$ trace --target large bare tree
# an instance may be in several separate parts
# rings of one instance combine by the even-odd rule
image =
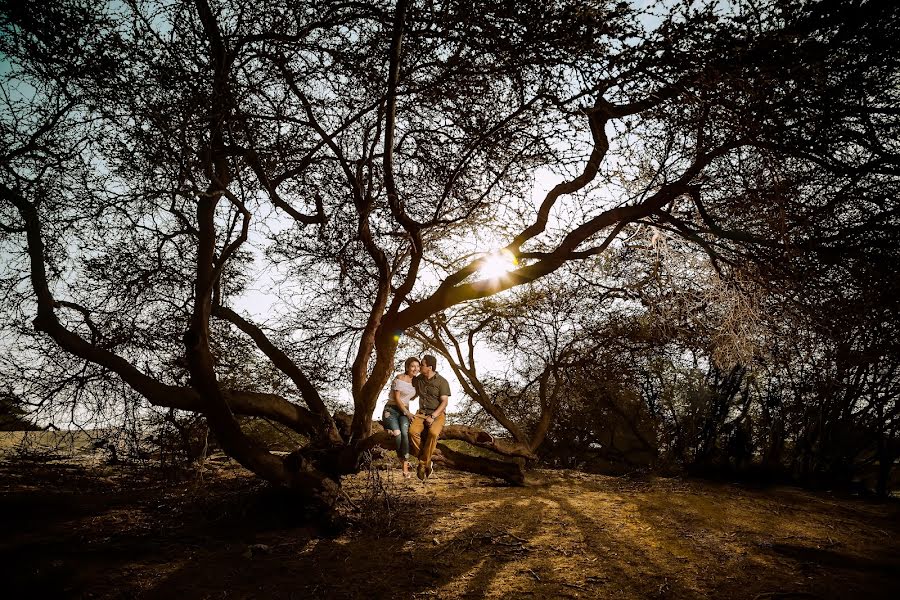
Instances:
[[[403,334],[444,310],[538,280],[568,263],[602,255],[630,222],[650,222],[698,245],[718,260],[782,261],[798,252],[831,252],[850,236],[861,254],[875,244],[869,233],[896,215],[894,139],[897,62],[897,21],[897,10],[872,2],[734,2],[659,3],[643,9],[613,2],[496,3],[344,2],[147,1],[3,3],[0,46],[10,68],[4,75],[0,192],[5,312],[29,348],[22,359],[63,350],[83,369],[80,384],[112,375],[154,405],[202,413],[227,453],[269,481],[289,485],[330,506],[338,497],[338,477],[357,468],[359,454],[383,440],[372,427],[374,408],[391,373]],[[238,387],[223,386],[223,327],[246,336],[293,389],[286,395],[257,380]],[[283,306],[276,322],[258,323],[235,304],[246,292],[255,259],[277,269]],[[235,415],[267,416],[311,437],[311,444],[282,459],[245,436]],[[347,351],[354,412],[349,424],[333,418],[323,397],[324,385],[334,381],[334,356]],[[496,278],[482,269],[497,251],[516,259],[516,268]],[[554,180],[548,192],[531,197],[536,173]],[[33,321],[37,338],[24,336],[26,322]]]

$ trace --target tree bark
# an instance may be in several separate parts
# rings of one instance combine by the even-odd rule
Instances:
[[[449,425],[444,427],[440,439],[451,439],[464,441],[474,446],[490,450],[504,456],[536,461],[537,457],[527,445],[495,438],[487,432],[471,427],[459,425]]]
[[[378,397],[390,377],[398,343],[393,334],[382,326],[377,333],[374,345],[376,357],[375,363],[367,377],[365,382],[358,390],[354,390],[354,412],[351,429],[352,439],[357,440],[364,440],[373,433],[372,416],[378,401]]]
[[[524,460],[520,458],[510,461],[504,461],[483,457],[473,456],[452,450],[444,444],[438,443],[438,449],[433,456],[433,460],[436,464],[446,466],[455,469],[503,479],[514,485],[521,486],[525,484],[525,471]]]

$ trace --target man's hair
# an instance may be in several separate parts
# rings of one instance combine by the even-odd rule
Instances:
[[[437,365],[437,361],[435,356],[429,354],[425,354],[422,358],[422,363],[427,365],[433,369],[435,369]]]

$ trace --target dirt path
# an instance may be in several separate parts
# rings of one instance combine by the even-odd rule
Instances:
[[[582,598],[895,598],[900,594],[900,502],[876,503],[784,488],[759,490],[740,486],[668,479],[637,481],[565,471],[535,471],[526,488],[510,488],[474,475],[442,472],[426,485],[386,473],[363,473],[347,481],[348,494],[358,509],[356,526],[330,537],[303,524],[303,515],[238,469],[227,467],[202,482],[170,483],[132,473],[125,478],[111,471],[48,466],[26,471],[2,466],[0,563],[4,571],[4,587],[17,593],[92,598]]]

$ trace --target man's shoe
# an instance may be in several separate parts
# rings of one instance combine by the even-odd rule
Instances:
[[[428,467],[424,469],[425,476],[425,480],[429,479],[434,472],[433,461],[429,461]]]
[[[423,481],[426,479],[425,471],[425,465],[423,461],[420,461],[417,466],[416,474],[419,479]]]

